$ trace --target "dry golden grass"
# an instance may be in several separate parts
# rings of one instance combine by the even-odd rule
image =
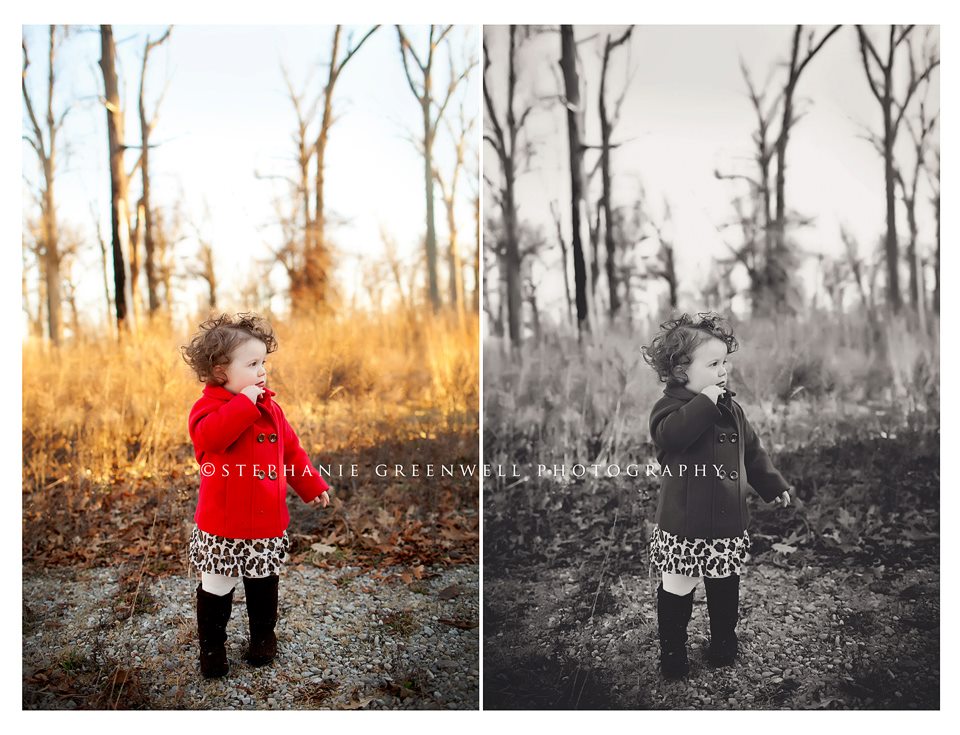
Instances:
[[[60,563],[103,563],[112,558],[149,558],[148,571],[158,573],[185,562],[184,554],[199,478],[187,424],[188,414],[203,388],[179,353],[204,316],[177,330],[158,326],[120,343],[108,338],[67,345],[56,352],[30,341],[23,347],[23,506],[24,558]],[[355,314],[273,322],[279,349],[268,357],[268,382],[316,466],[364,465],[386,453],[390,462],[412,463],[429,454],[431,461],[478,461],[479,394],[478,319],[470,320],[465,331],[447,316],[395,314]],[[339,533],[343,544],[355,543],[382,509],[391,520],[399,509],[418,509],[405,515],[404,525],[417,522],[476,525],[470,509],[477,507],[476,483],[468,478],[455,483],[353,481],[346,487],[335,481],[334,506],[317,521],[327,534]],[[350,507],[348,515],[340,512],[347,497]]]
[[[280,349],[268,357],[269,384],[310,454],[369,446],[390,439],[432,435],[440,431],[477,431],[479,383],[478,324],[473,318],[465,334],[446,318],[425,316],[414,322],[398,313],[372,316],[362,314],[288,322],[273,321]],[[57,354],[32,341],[23,345],[24,488],[29,491],[82,479],[95,485],[121,477],[146,479],[189,470],[194,462],[187,426],[187,414],[203,388],[180,356],[179,345],[186,343],[195,325],[176,331],[158,326],[120,344],[110,339],[62,347]]]

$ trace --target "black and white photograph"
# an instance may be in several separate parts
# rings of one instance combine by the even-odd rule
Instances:
[[[484,25],[483,32],[482,440],[483,444],[483,709],[492,710],[940,710],[940,27],[935,25],[634,25]]]

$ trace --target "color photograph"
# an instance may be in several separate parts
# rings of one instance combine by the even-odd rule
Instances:
[[[22,706],[23,710],[479,710],[479,577],[480,27],[475,25],[173,25],[23,25],[22,30]]]

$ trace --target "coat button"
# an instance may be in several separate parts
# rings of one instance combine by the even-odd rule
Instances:
[[[718,437],[718,442],[723,444],[726,438],[726,434],[724,433],[720,433]]]
[[[266,477],[265,473],[263,470],[259,470],[257,474],[258,478],[262,480],[263,479]]]
[[[269,436],[269,440],[272,444],[277,442],[277,434],[272,432]]]
[[[260,433],[257,437],[257,441],[261,443],[265,441],[265,437],[266,438],[264,433]]]
[[[738,440],[738,434],[736,433],[732,433],[730,437],[731,444],[732,443],[736,443]]]
[[[737,480],[739,476],[739,474],[736,470],[732,470],[729,475],[731,480]]]
[[[723,480],[726,476],[726,471],[722,469],[721,468],[718,472],[718,477]]]
[[[277,479],[278,475],[276,471],[272,470],[271,470],[269,474],[269,479],[273,480]]]

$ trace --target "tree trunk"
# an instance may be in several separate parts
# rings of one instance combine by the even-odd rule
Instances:
[[[574,323],[573,312],[573,297],[570,289],[569,274],[567,265],[568,259],[568,248],[562,234],[561,220],[558,208],[555,207],[555,203],[551,201],[551,211],[554,217],[554,221],[557,233],[558,242],[560,246],[562,258],[561,264],[562,268],[563,276],[565,299],[567,310],[568,325],[569,323],[572,327]]]
[[[428,91],[425,95],[422,107],[424,130],[424,180],[426,204],[426,253],[428,276],[428,282],[430,301],[434,312],[438,312],[441,304],[439,291],[437,261],[437,252],[434,205],[434,186],[432,152],[432,147],[434,139],[430,111],[430,97]],[[425,78],[425,83],[429,89],[429,78]]]
[[[895,180],[893,144],[893,134],[892,111],[888,96],[883,111],[884,137],[883,141],[884,153],[886,224],[885,247],[887,270],[887,286],[889,302],[894,313],[899,313],[902,304],[899,283],[899,261],[896,216]]]
[[[941,241],[940,236],[940,200],[939,192],[934,201],[935,211],[936,233],[934,284],[934,288],[933,303],[934,311],[939,317],[940,313],[940,245]]]
[[[112,321],[110,317],[113,305],[109,288],[109,278],[108,274],[109,268],[106,243],[105,243],[97,214],[95,210],[93,212],[94,216],[98,242],[101,254],[102,282],[104,292],[106,308],[106,323],[111,334],[113,333],[112,325]]]
[[[606,272],[609,294],[609,311],[611,322],[615,319],[620,305],[617,284],[615,261],[615,245],[613,229],[611,182],[610,151],[612,127],[609,119],[605,97],[607,68],[611,49],[609,36],[607,37],[601,75],[601,84],[599,98],[599,109],[601,129],[601,160],[602,196],[601,203],[604,220],[604,236],[606,255]]]
[[[508,166],[504,173],[506,179],[503,211],[506,240],[504,244],[504,263],[507,298],[507,310],[508,328],[511,344],[515,347],[519,347],[522,341],[521,324],[521,310],[520,263],[517,220],[514,199],[514,175],[512,161],[507,162]]]
[[[338,24],[334,30],[327,80],[323,93],[323,115],[314,148],[317,159],[314,196],[315,200],[313,219],[309,218],[309,203],[306,208],[307,216],[305,243],[305,276],[317,304],[325,304],[329,298],[329,282],[332,263],[331,252],[326,236],[325,201],[325,156],[330,130],[335,121],[333,113],[333,99],[335,86],[343,69],[356,52],[379,26],[375,26],[365,34],[353,48],[349,49],[342,60],[338,60],[342,27]],[[305,198],[309,197],[309,190],[305,189]]]
[[[107,121],[111,182],[111,214],[112,246],[114,265],[114,285],[116,316],[119,333],[133,331],[127,310],[131,304],[129,268],[126,257],[129,247],[128,181],[124,163],[124,126],[123,113],[120,105],[118,81],[116,70],[116,54],[111,25],[101,25],[101,55],[100,64],[104,78],[105,102]]]
[[[582,173],[583,152],[577,114],[580,105],[579,82],[576,66],[574,31],[571,25],[561,25],[561,58],[560,63],[563,74],[567,112],[567,120],[571,186],[572,244],[574,267],[574,280],[576,299],[578,334],[589,331],[587,291],[587,274],[581,235],[581,210],[583,198]]]
[[[144,231],[144,208],[142,200],[137,203],[136,217],[130,233],[130,253],[129,257],[130,267],[130,289],[134,329],[138,332],[142,324],[142,301],[139,278],[141,267],[140,255],[143,251]]]
[[[451,189],[450,197],[445,203],[446,207],[449,238],[448,265],[450,284],[450,300],[455,309],[461,328],[465,327],[465,309],[462,259],[459,252],[457,237],[455,210],[456,172]]]
[[[44,229],[45,261],[48,328],[51,342],[57,348],[62,342],[62,327],[60,273],[60,259],[58,247],[58,235],[56,215],[54,207],[54,150],[52,145],[48,157],[44,164],[45,191],[43,195],[44,207],[43,217]]]
[[[141,135],[141,151],[140,166],[142,186],[141,200],[144,208],[143,220],[144,222],[143,247],[148,296],[148,315],[152,319],[159,307],[158,285],[155,248],[155,229],[150,197],[150,177],[149,164],[150,136],[156,121],[156,112],[153,120],[148,120],[145,102],[145,83],[148,60],[151,50],[166,41],[170,34],[172,27],[168,27],[167,31],[156,41],[145,40],[138,99],[138,107]]]
[[[481,217],[480,198],[478,193],[474,200],[475,238],[475,242],[473,262],[473,271],[474,283],[472,297],[472,312],[479,317],[480,305],[480,274],[481,244],[480,221]]]
[[[314,218],[307,242],[308,246],[307,257],[307,267],[314,277],[326,280],[323,264],[329,261],[326,236],[325,222],[325,154],[329,138],[329,132],[333,122],[333,95],[339,72],[338,59],[342,26],[336,25],[334,32],[327,82],[324,89],[323,108],[320,127],[315,144],[317,163],[315,178],[315,193]]]

